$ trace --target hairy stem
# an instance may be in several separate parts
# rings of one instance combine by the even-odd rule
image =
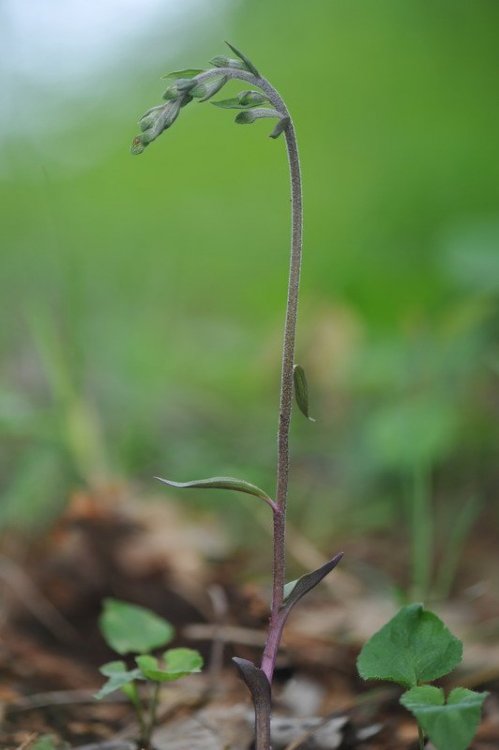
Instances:
[[[240,79],[260,88],[278,112],[289,121],[284,130],[289,164],[291,193],[291,245],[287,301],[283,339],[277,447],[277,472],[275,501],[276,505],[273,511],[273,579],[271,612],[267,639],[261,663],[262,670],[271,685],[283,628],[286,617],[282,610],[285,579],[285,536],[289,470],[289,436],[293,397],[293,373],[302,250],[302,231],[303,217],[301,171],[295,129],[287,107],[277,91],[265,78],[256,76],[249,72],[230,68],[219,68],[216,73],[225,75],[229,79]],[[198,76],[198,82],[213,76],[213,70]],[[257,750],[268,750],[268,745],[257,746]]]

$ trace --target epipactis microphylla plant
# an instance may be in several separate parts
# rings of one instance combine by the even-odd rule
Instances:
[[[131,149],[133,154],[140,154],[164,131],[172,125],[184,107],[194,101],[205,102],[218,93],[229,80],[241,80],[247,87],[233,98],[211,102],[220,108],[239,110],[234,122],[248,125],[260,119],[269,118],[276,121],[269,137],[276,139],[283,134],[286,144],[290,173],[291,197],[291,246],[287,302],[283,340],[277,446],[276,494],[271,495],[250,483],[233,477],[217,477],[181,483],[161,478],[164,484],[177,488],[208,488],[233,490],[253,495],[267,504],[273,516],[273,576],[271,609],[267,640],[260,667],[245,659],[234,659],[252,696],[255,712],[256,750],[270,750],[271,687],[278,650],[284,625],[293,606],[322,580],[340,561],[342,554],[338,554],[320,568],[291,583],[285,584],[285,532],[289,469],[289,436],[293,394],[303,415],[309,418],[307,382],[303,368],[294,362],[297,315],[302,248],[302,226],[303,218],[301,172],[294,125],[285,103],[277,91],[244,54],[229,44],[235,57],[218,56],[212,59],[210,69],[185,69],[166,74],[169,84],[163,96],[165,103],[149,109],[139,121],[141,133],[134,138]]]
[[[453,689],[446,698],[443,689],[428,684],[448,674],[461,662],[463,650],[462,642],[453,635],[435,614],[424,609],[422,604],[411,604],[403,608],[364,645],[357,662],[359,674],[366,680],[383,680],[397,683],[406,689],[399,700],[415,717],[418,724],[420,750],[424,750],[425,736],[429,737],[436,750],[467,750],[480,722],[482,706],[487,694],[459,687]]]

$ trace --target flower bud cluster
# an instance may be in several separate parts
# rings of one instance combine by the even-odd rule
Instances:
[[[184,69],[166,75],[171,81],[163,95],[165,103],[149,109],[139,121],[141,133],[133,139],[131,150],[133,154],[139,154],[163,132],[169,128],[177,118],[181,109],[195,99],[201,102],[208,100],[222,89],[229,79],[235,77],[232,70],[239,70],[251,73],[257,86],[262,83],[258,71],[248,58],[233,46],[228,44],[231,50],[237,55],[237,59],[220,56],[213,58],[211,63],[214,67],[208,70],[196,69]],[[235,121],[241,124],[251,123],[263,117],[276,117],[278,122],[270,137],[276,138],[287,126],[289,121],[281,111],[261,106],[269,103],[268,97],[260,91],[248,90],[239,93],[235,98],[214,102],[217,107],[242,110]]]

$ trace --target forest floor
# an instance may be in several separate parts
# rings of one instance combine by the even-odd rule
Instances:
[[[252,746],[252,713],[249,697],[229,660],[235,655],[258,661],[265,638],[268,601],[267,581],[252,577],[252,563],[229,545],[215,521],[190,517],[173,501],[134,503],[129,490],[117,486],[98,493],[76,493],[63,517],[48,532],[29,544],[9,533],[0,541],[0,749],[27,750],[79,748],[87,750],[135,750],[136,726],[131,708],[117,692],[99,703],[92,697],[104,681],[97,668],[114,657],[98,632],[98,618],[104,597],[111,596],[151,608],[176,626],[176,644],[200,649],[207,665],[203,673],[166,686],[162,691],[158,727],[153,739],[156,750],[249,750]],[[377,585],[376,564],[387,557],[386,539],[370,538],[362,542],[346,540],[344,560],[357,559],[364,563],[357,568],[341,565],[294,612],[287,627],[277,667],[273,699],[273,750],[417,750],[417,731],[414,720],[399,704],[400,689],[387,683],[365,684],[356,674],[355,661],[363,642],[396,612],[392,592]],[[473,541],[468,559],[474,560],[468,580],[455,596],[435,609],[453,632],[465,641],[463,665],[442,684],[446,689],[458,685],[489,692],[480,729],[472,746],[473,750],[499,749],[499,584],[489,581],[495,547],[485,534]],[[292,540],[293,554],[304,571],[320,565],[325,560],[294,530]],[[389,550],[394,567],[403,551]]]

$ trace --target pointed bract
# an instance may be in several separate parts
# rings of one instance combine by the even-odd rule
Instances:
[[[315,421],[314,419],[310,417],[309,411],[308,394],[308,383],[304,369],[300,364],[295,364],[293,369],[294,391],[297,404],[300,410],[308,420]],[[278,137],[272,134],[271,134],[271,137]]]
[[[284,599],[282,609],[289,610],[304,596],[319,584],[323,579],[330,572],[336,567],[343,557],[343,552],[336,555],[330,560],[319,568],[301,577],[295,581],[288,583],[284,588]]]
[[[243,53],[227,41],[225,43],[244,64],[247,70],[252,73],[259,79],[259,73],[254,65],[244,53]]]

